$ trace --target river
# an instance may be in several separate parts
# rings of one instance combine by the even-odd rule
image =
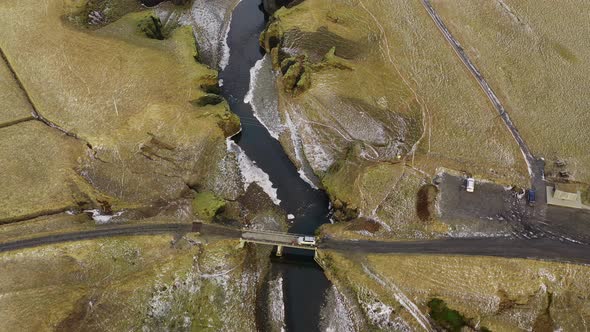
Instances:
[[[281,207],[288,213],[295,215],[295,219],[289,230],[294,233],[313,234],[320,225],[329,222],[329,200],[324,191],[314,189],[300,177],[298,171],[288,157],[279,143],[254,116],[251,105],[243,101],[250,88],[250,71],[264,55],[264,51],[260,48],[258,39],[266,24],[266,18],[260,7],[260,0],[243,0],[234,10],[227,43],[231,51],[228,64],[219,76],[223,81],[222,94],[228,101],[233,112],[242,119],[242,132],[235,137],[235,141],[260,168],[265,171],[276,188]],[[325,300],[325,294],[331,284],[309,254],[292,250],[285,250],[283,258],[272,260],[271,274],[282,278],[285,307],[285,326],[288,331],[319,331],[320,312]],[[277,96],[272,90],[276,87],[273,80],[268,80],[256,93],[267,91],[269,96]],[[259,311],[264,311],[265,303],[258,303]],[[259,312],[259,317],[264,317],[265,313]]]

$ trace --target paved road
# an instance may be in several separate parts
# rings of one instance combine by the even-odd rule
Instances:
[[[590,264],[590,246],[558,241],[550,239],[520,239],[498,238],[461,238],[435,240],[417,241],[382,242],[376,241],[357,241],[325,240],[320,245],[320,249],[326,249],[349,252],[370,253],[419,254],[485,256],[516,258],[527,258],[586,264]]]
[[[149,224],[120,226],[96,227],[98,229],[83,231],[44,236],[4,243],[0,243],[0,252],[10,251],[15,250],[53,244],[67,242],[86,240],[106,237],[127,236],[152,235],[167,234],[186,233],[194,231],[192,224],[182,223],[169,223],[167,224]],[[241,231],[221,226],[207,225],[202,225],[200,231],[209,235],[233,238],[240,238]]]
[[[479,256],[492,256],[514,258],[529,258],[590,264],[590,246],[548,239],[518,239],[496,238],[467,238],[465,239],[444,239],[440,240],[387,242],[375,241],[349,241],[326,239],[320,243],[319,248],[349,252],[372,253],[468,255]],[[221,226],[203,224],[196,228],[192,224],[180,223],[172,224],[150,224],[134,225],[99,228],[92,230],[45,236],[5,243],[0,244],[0,252],[4,252],[27,248],[59,243],[109,237],[187,233],[198,231],[203,234],[238,239],[242,236],[242,231]]]
[[[0,244],[0,252],[15,250],[45,245],[52,244],[108,237],[120,236],[143,235],[150,235],[165,234],[181,232],[189,232],[192,228],[192,224],[147,224],[141,225],[102,228],[92,230],[44,236]]]
[[[506,125],[519,146],[522,153],[527,163],[533,186],[538,185],[542,181],[543,173],[543,168],[541,167],[544,163],[540,163],[533,155],[517,129],[514,125],[510,117],[506,112],[504,107],[498,97],[480,72],[467,55],[459,42],[455,39],[434,8],[429,0],[422,0],[422,3],[429,15],[445,38],[451,46],[461,61],[472,74]]]

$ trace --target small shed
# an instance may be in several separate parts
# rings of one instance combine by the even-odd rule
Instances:
[[[555,185],[555,187],[553,196],[555,199],[559,199],[569,201],[575,201],[577,200],[579,195],[577,185],[573,184],[567,184],[559,183]]]

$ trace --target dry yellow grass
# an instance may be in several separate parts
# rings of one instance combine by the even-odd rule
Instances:
[[[186,37],[161,41],[148,38],[137,29],[138,22],[150,13],[132,13],[98,30],[86,31],[66,23],[63,17],[70,8],[61,1],[49,1],[43,6],[33,3],[28,4],[15,1],[3,1],[0,5],[0,17],[5,25],[0,31],[0,44],[40,113],[54,123],[96,144],[113,145],[118,137],[130,130],[128,122],[143,113],[149,107],[165,105],[187,112],[191,109],[188,102],[205,94],[198,87],[201,79],[208,75],[215,77],[217,73],[196,62],[184,50],[191,47]],[[180,29],[174,33],[179,36],[186,33],[192,38],[190,31]]]
[[[47,331],[62,328],[84,328],[94,330],[102,327],[111,329],[126,329],[142,321],[141,313],[154,286],[158,274],[162,272],[162,280],[168,281],[174,278],[174,272],[185,270],[191,260],[190,255],[183,255],[177,250],[170,248],[168,236],[152,237],[121,238],[112,240],[85,241],[48,247],[43,247],[2,254],[0,258],[3,273],[0,277],[0,291],[3,304],[0,307],[0,316],[3,322],[1,330],[28,330]],[[94,321],[96,316],[105,315],[105,322]],[[69,316],[71,325],[67,326]]]
[[[13,122],[28,118],[32,116],[32,110],[24,94],[21,90],[4,60],[0,58],[0,127],[7,125]]]
[[[584,321],[590,318],[589,288],[590,268],[585,266],[528,260],[474,257],[376,256],[369,256],[369,263],[379,274],[399,287],[406,294],[423,303],[433,296],[443,298],[449,306],[469,317],[481,319],[481,325],[489,328],[493,331],[518,328],[527,329],[534,326],[536,320],[548,306],[556,328],[561,328],[565,331],[577,331],[585,329]],[[552,303],[548,303],[550,295]]]
[[[88,214],[71,215],[63,213],[55,215],[39,217],[28,221],[24,223],[16,223],[0,225],[0,243],[16,241],[21,239],[34,237],[64,232],[72,232],[90,228],[94,228],[97,226]]]
[[[482,92],[441,36],[418,1],[354,1],[346,4],[325,0],[312,0],[278,14],[283,32],[295,28],[310,32],[324,26],[331,32],[364,46],[365,51],[353,60],[354,71],[327,70],[314,74],[314,82],[310,91],[294,101],[305,106],[312,116],[329,112],[331,124],[354,137],[355,127],[347,128],[341,123],[347,121],[336,98],[344,96],[354,99],[359,99],[374,107],[405,114],[413,108],[418,114],[416,128],[410,128],[422,136],[417,153],[424,162],[462,168],[475,174],[509,183],[525,183],[527,171],[518,147]],[[396,121],[392,118],[385,121],[391,124]],[[427,171],[434,169],[425,165]]]
[[[58,131],[47,126],[38,121],[29,121],[0,129],[0,176],[2,183],[0,190],[0,221],[9,221],[20,218],[31,218],[39,215],[55,213],[78,207],[77,202],[86,200],[77,184],[79,178],[74,170],[78,163],[78,159],[85,151],[83,144],[71,137],[66,136]]]
[[[590,35],[590,27],[587,23],[590,4],[582,0],[553,1],[547,0],[490,0],[475,2],[466,0],[452,1],[435,0],[434,4],[451,31],[460,42],[503,101],[515,124],[535,155],[545,157],[550,164],[557,158],[568,162],[568,169],[576,180],[590,183],[590,135],[588,129],[590,122],[590,100],[589,96],[590,84],[590,42],[584,36]]]
[[[191,27],[180,27],[170,32],[169,38],[162,40],[149,39],[137,26],[153,13],[149,11],[131,12],[97,29],[89,29],[69,21],[67,17],[84,8],[85,1],[48,0],[43,3],[11,1],[0,2],[0,20],[4,23],[0,33],[0,46],[41,116],[79,138],[80,149],[74,154],[63,156],[70,150],[54,151],[61,145],[57,144],[40,151],[39,146],[56,142],[44,132],[54,130],[53,136],[64,136],[58,129],[22,130],[18,134],[23,137],[17,145],[13,140],[4,140],[1,158],[13,168],[1,174],[4,185],[0,190],[0,197],[9,197],[16,192],[13,199],[0,201],[0,219],[21,218],[34,214],[39,210],[62,210],[61,196],[57,196],[55,206],[28,209],[29,204],[14,206],[18,198],[28,197],[27,201],[47,201],[54,197],[45,194],[59,187],[64,194],[79,190],[85,194],[86,207],[97,206],[95,196],[109,202],[115,210],[150,205],[155,201],[178,199],[186,190],[186,184],[202,183],[205,187],[215,181],[213,173],[218,162],[225,154],[225,136],[237,127],[237,118],[231,114],[223,99],[217,105],[196,106],[193,102],[206,94],[200,86],[217,85],[217,72],[194,60],[196,46]],[[8,79],[9,89],[1,92],[23,101],[22,92]],[[78,173],[75,182],[63,178],[62,173]],[[35,169],[48,163],[59,164],[59,168]],[[20,169],[15,166],[14,159],[26,164]],[[1,63],[0,74],[4,75],[5,66]],[[7,103],[7,107],[15,108],[19,106]],[[25,105],[26,112],[32,108]]]
[[[280,140],[295,160],[302,155],[320,177],[332,199],[346,202],[348,208],[358,208],[362,216],[379,219],[400,236],[428,236],[445,230],[442,224],[416,225],[416,197],[419,187],[429,180],[440,167],[469,172],[475,176],[508,185],[526,186],[529,181],[526,165],[515,141],[480,88],[446,42],[419,1],[380,0],[376,1],[355,0],[346,2],[331,0],[308,0],[290,9],[282,9],[275,14],[277,22],[270,26],[268,35],[277,34],[283,36],[281,47],[286,54],[306,53],[312,61],[320,61],[332,45],[336,53],[350,70],[324,64],[313,69],[310,87],[304,92],[293,95],[280,89],[279,108],[287,128]],[[300,141],[291,144],[293,135]],[[285,82],[279,78],[279,86]]]
[[[427,316],[428,310],[426,305],[431,298],[442,298],[449,307],[458,311],[473,323],[496,331],[530,330],[546,312],[548,306],[554,329],[561,329],[565,331],[578,331],[586,329],[585,322],[590,318],[589,285],[587,281],[590,276],[590,268],[586,266],[529,260],[480,257],[436,256],[374,255],[357,259],[330,252],[323,254],[328,265],[329,275],[336,280],[338,284],[352,290],[358,295],[357,299],[363,300],[362,294],[367,294],[366,287],[383,302],[395,307],[402,306],[393,299],[406,297],[412,302]],[[413,318],[405,316],[409,324],[416,325],[417,321]]]
[[[110,331],[135,330],[145,328],[151,330],[176,330],[180,329],[197,330],[254,330],[254,299],[256,280],[253,272],[245,261],[245,251],[234,252],[236,243],[232,241],[221,241],[195,247],[182,239],[174,248],[170,236],[141,236],[76,242],[0,254],[0,307],[1,331],[52,331],[59,330]],[[193,241],[203,240],[195,237]]]

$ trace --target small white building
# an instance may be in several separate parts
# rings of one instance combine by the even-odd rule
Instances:
[[[551,205],[582,209],[590,209],[590,207],[582,204],[581,198],[581,194],[576,184],[569,184],[557,183],[554,187],[548,186],[546,190],[547,194],[547,203]]]

